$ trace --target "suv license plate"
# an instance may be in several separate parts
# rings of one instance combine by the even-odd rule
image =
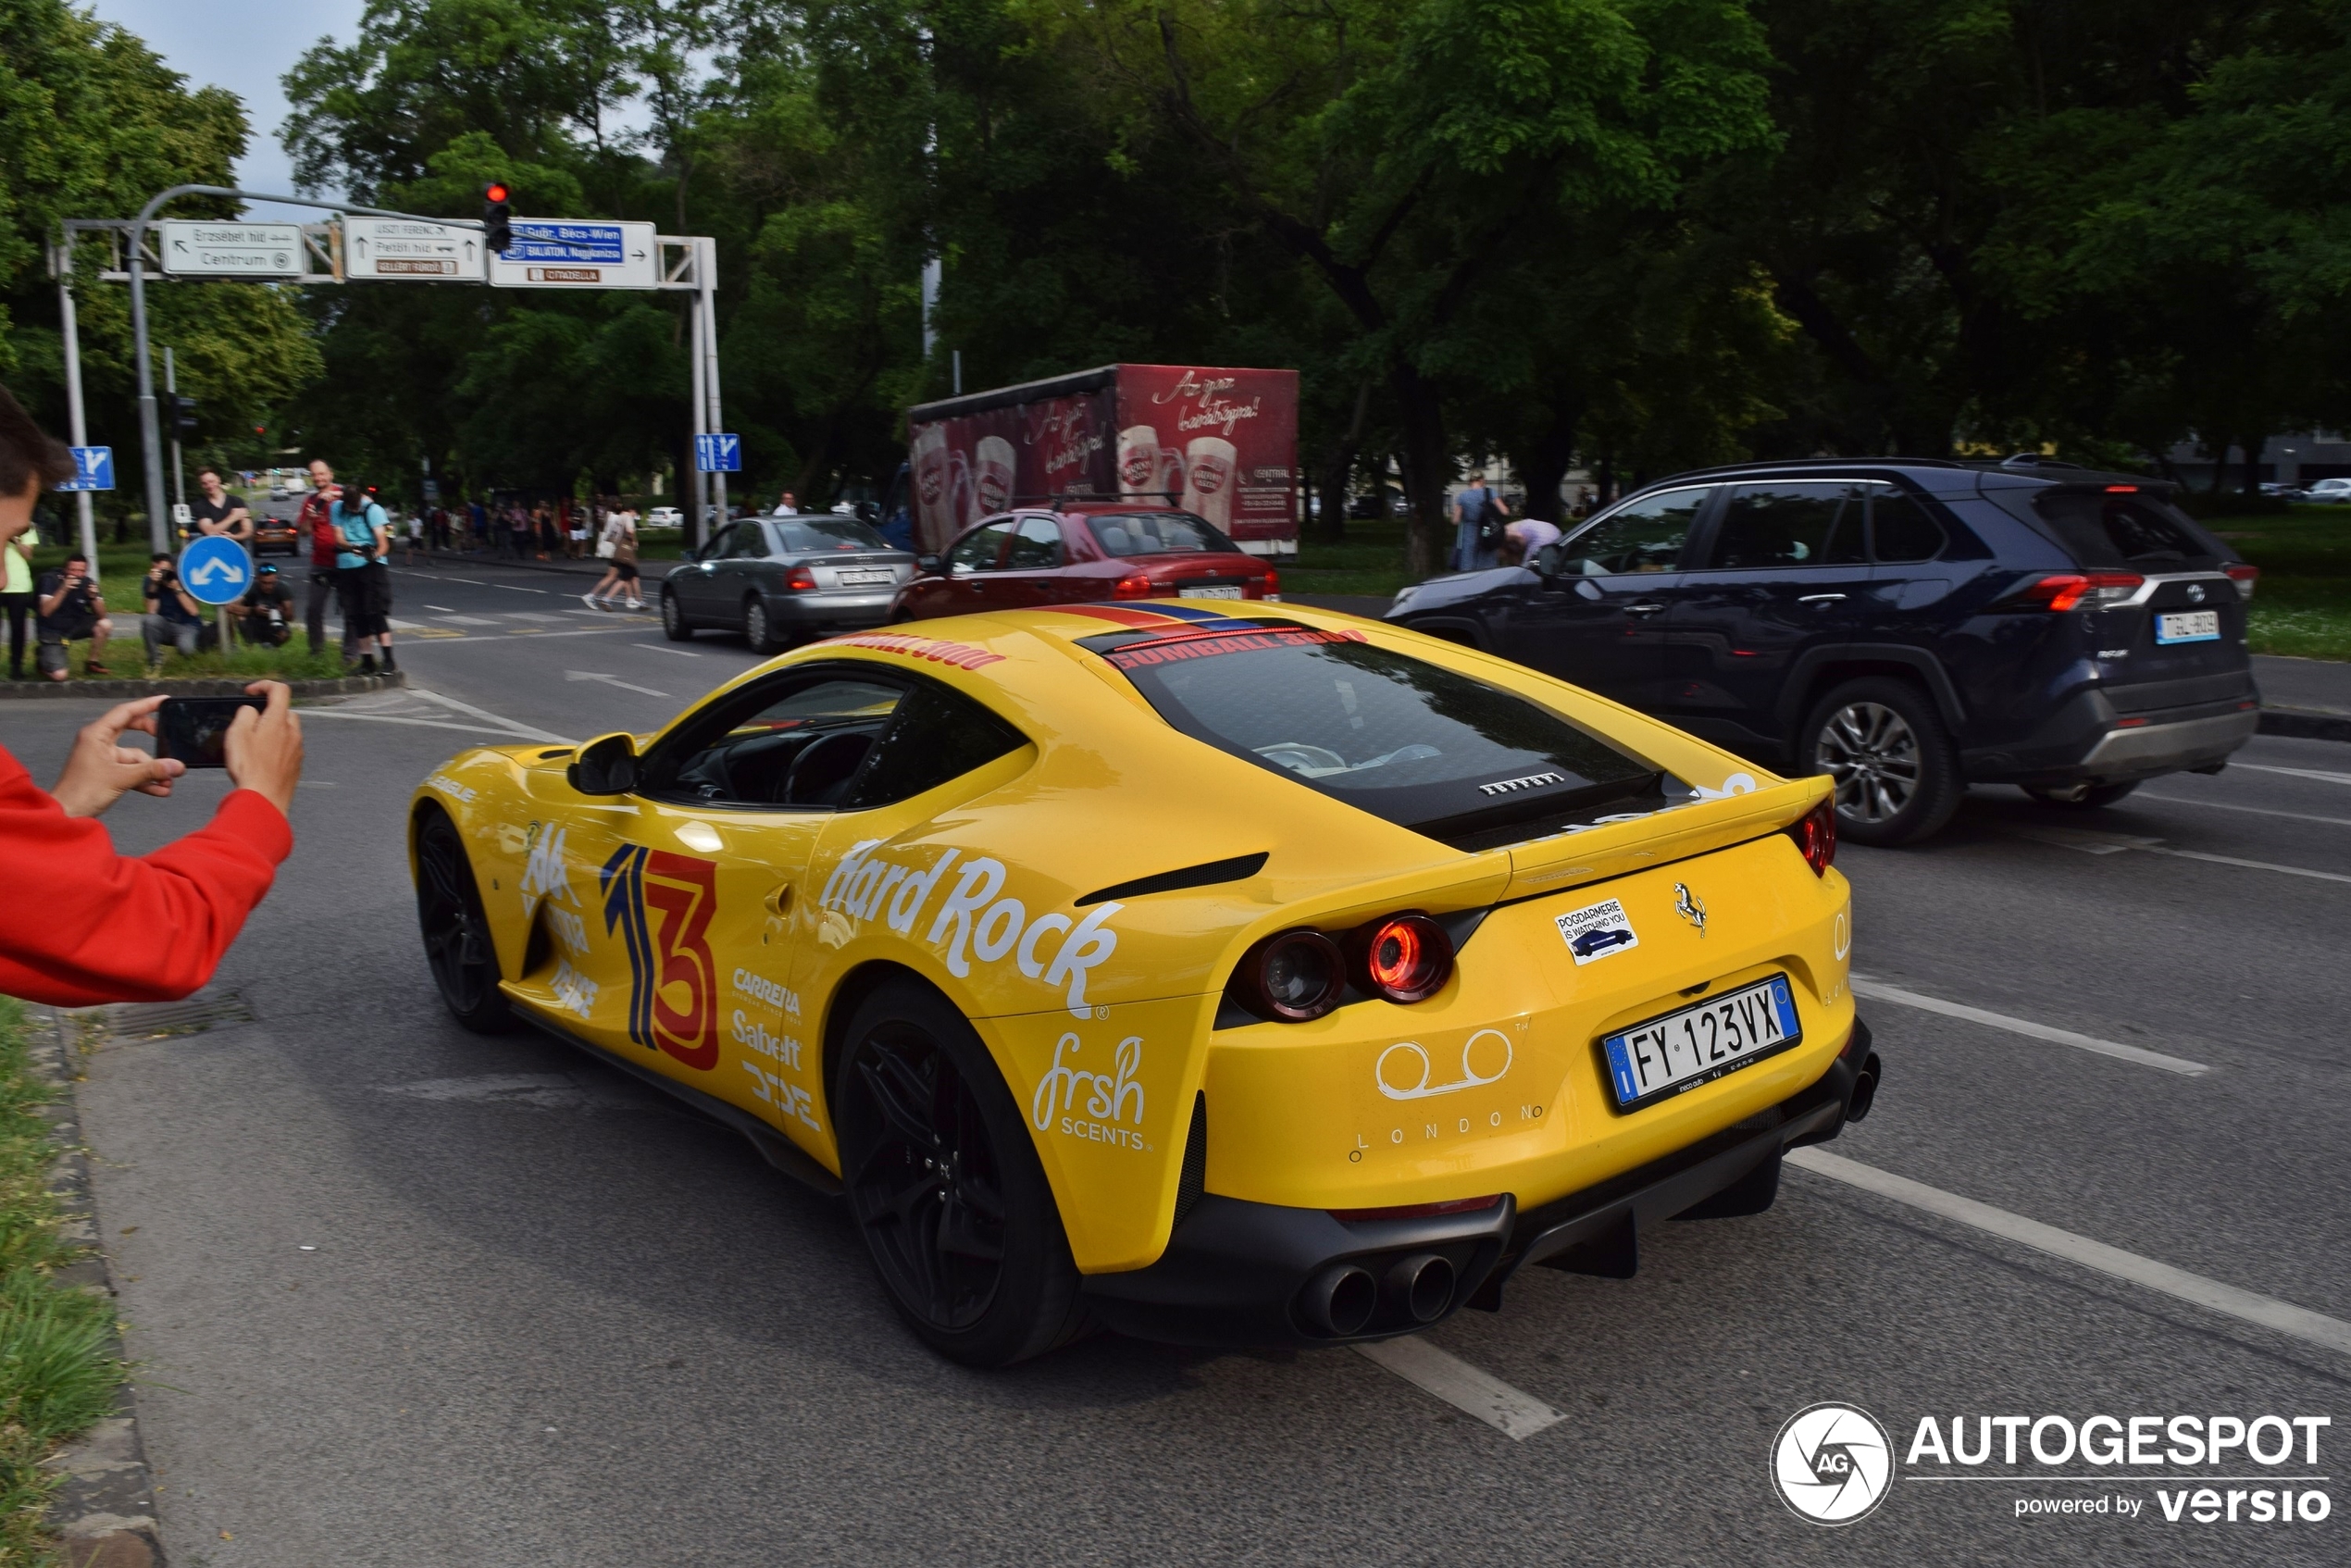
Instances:
[[[896,573],[886,569],[865,570],[844,570],[838,571],[837,579],[841,587],[855,587],[887,585],[894,582]]]
[[[2157,620],[2156,641],[2160,645],[2220,640],[2219,613],[2214,610],[2198,611],[2159,614]]]
[[[1204,587],[1181,587],[1178,591],[1178,597],[1186,599],[1226,599],[1238,600],[1244,597],[1244,590],[1238,586],[1208,586]]]
[[[1653,1019],[1601,1040],[1619,1109],[1630,1111],[1702,1085],[1800,1043],[1801,1032],[1787,977],[1782,974]]]

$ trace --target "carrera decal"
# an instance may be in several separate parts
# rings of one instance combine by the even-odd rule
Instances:
[[[964,644],[899,633],[876,633],[827,639],[825,646],[867,647],[967,669],[976,669],[1004,660],[1005,655]]]
[[[819,898],[821,943],[838,948],[852,939],[852,920],[884,920],[894,933],[939,948],[946,969],[959,979],[970,977],[973,960],[991,965],[1010,956],[1025,977],[1065,990],[1065,1003],[1073,1017],[1088,1018],[1087,977],[1114,952],[1119,938],[1107,923],[1124,903],[1107,900],[1078,919],[1052,911],[1031,915],[1021,899],[1000,897],[1008,871],[1002,862],[982,855],[962,862],[962,851],[947,850],[920,870],[872,853],[882,841],[869,839],[853,844],[831,873]],[[921,916],[951,870],[958,873],[925,929]]]
[[[637,1045],[668,1053],[689,1067],[705,1072],[715,1065],[718,1055],[716,974],[706,934],[715,903],[715,863],[634,845],[622,845],[600,870],[606,931],[622,930],[631,975],[628,1033]]]

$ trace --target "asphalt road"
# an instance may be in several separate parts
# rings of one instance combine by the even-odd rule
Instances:
[[[753,659],[738,641],[665,645],[655,624],[585,611],[552,574],[453,566],[397,577],[400,661],[421,689],[312,711],[295,854],[220,974],[256,1022],[101,1050],[80,1093],[174,1562],[193,1565],[690,1564],[949,1562],[2343,1562],[2345,1523],[2167,1523],[2149,1472],[1935,1483],[1907,1468],[1876,1514],[1839,1531],[1800,1521],[1773,1493],[1767,1457],[1782,1423],[1816,1400],[1859,1403],[1906,1450],[1922,1417],[2331,1416],[2313,1466],[2227,1462],[2193,1475],[2330,1477],[2351,1428],[2350,1355],[1810,1171],[1791,1170],[1770,1213],[1668,1227],[1628,1282],[1527,1270],[1498,1315],[1465,1313],[1427,1338],[1560,1418],[1519,1441],[1356,1352],[1213,1354],[1101,1337],[1008,1373],[979,1375],[933,1359],[894,1323],[841,1213],[771,1173],[740,1139],[541,1039],[470,1037],[443,1015],[420,954],[401,847],[403,805],[417,778],[474,740],[650,728]],[[2162,779],[2109,811],[2071,813],[1984,789],[1929,847],[1839,855],[1858,896],[1856,964],[1888,1076],[1875,1113],[1827,1151],[2265,1298],[2351,1317],[2351,746],[2261,738],[2222,777]],[[94,703],[20,703],[0,712],[0,738],[44,777]],[[201,822],[223,789],[217,775],[109,818],[125,849],[146,849]],[[2207,1068],[2194,1074],[1885,1000],[1886,987]],[[2020,1499],[2137,1500],[2141,1513],[2018,1518]]]

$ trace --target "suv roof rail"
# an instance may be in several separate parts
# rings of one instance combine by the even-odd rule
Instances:
[[[1630,494],[1668,482],[1733,474],[1822,468],[1849,468],[1858,467],[1956,468],[1967,466],[1950,459],[1908,457],[1894,455],[1871,455],[1863,456],[1819,456],[1800,458],[1766,459],[1686,470],[1679,470],[1636,485],[1625,487],[1622,493]]]
[[[2005,468],[2028,467],[2043,467],[2080,469],[2084,466],[2033,453],[2021,452],[2010,454],[2000,462],[1999,467]]]

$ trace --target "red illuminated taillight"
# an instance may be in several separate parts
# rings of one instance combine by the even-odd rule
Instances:
[[[2257,566],[2241,563],[2228,566],[2224,569],[2226,574],[2235,585],[2241,600],[2249,601],[2253,594],[2261,569]]]
[[[1268,568],[1257,585],[1261,597],[1271,598],[1278,593],[1280,586],[1278,573]]]
[[[1361,989],[1393,1002],[1411,1003],[1424,1001],[1441,989],[1453,972],[1454,946],[1444,928],[1424,915],[1410,912],[1366,924],[1350,937],[1352,976]]]
[[[1301,1022],[1320,1017],[1337,1006],[1346,988],[1345,961],[1337,944],[1320,931],[1299,929],[1282,932],[1257,944],[1243,959],[1237,977],[1245,1004],[1261,1017],[1273,1021]]]
[[[815,591],[818,586],[811,569],[805,566],[798,566],[790,569],[784,579],[785,585],[789,590],[795,591]]]
[[[1835,800],[1833,796],[1822,801],[1787,830],[1806,862],[1818,876],[1823,874],[1833,863],[1835,854],[1836,838]]]
[[[1122,578],[1114,584],[1113,598],[1121,600],[1144,599],[1151,595],[1153,586],[1151,579],[1145,574],[1133,574]]]
[[[2062,613],[2083,605],[2096,609],[2132,597],[2144,584],[2145,579],[2137,574],[2120,572],[2048,574],[2011,593],[2005,603],[2011,607],[2034,608]]]

